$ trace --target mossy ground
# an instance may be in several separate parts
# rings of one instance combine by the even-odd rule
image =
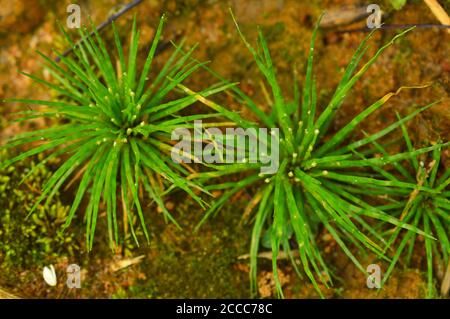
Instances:
[[[14,181],[8,181],[8,190],[3,192],[0,208],[0,219],[5,219],[7,207],[14,207],[8,226],[16,230],[7,237],[17,245],[17,258],[7,260],[8,249],[5,238],[0,250],[0,287],[22,297],[133,298],[249,297],[248,267],[247,260],[237,258],[248,253],[251,226],[241,222],[242,210],[251,197],[252,192],[238,194],[228,203],[217,217],[211,220],[197,233],[192,232],[202,213],[201,209],[180,193],[173,194],[168,200],[174,214],[184,227],[182,231],[164,223],[162,218],[151,218],[150,229],[153,236],[149,246],[143,243],[139,249],[128,241],[113,254],[99,228],[93,253],[85,252],[82,220],[78,220],[69,230],[73,239],[73,251],[69,252],[68,245],[58,245],[65,240],[46,232],[37,233],[42,242],[57,241],[49,246],[20,240],[30,228],[37,227],[33,219],[23,222],[24,212],[21,208],[25,196],[32,201],[32,193],[14,186],[31,162],[15,165],[16,174],[0,172],[0,180],[11,175]],[[303,70],[314,21],[323,10],[356,3],[356,1],[278,1],[212,1],[182,0],[158,1],[144,1],[136,10],[144,47],[150,43],[160,12],[167,11],[169,17],[163,40],[186,38],[189,44],[201,43],[195,56],[201,60],[211,60],[211,67],[232,81],[239,81],[244,91],[263,105],[266,99],[261,93],[260,74],[237,36],[227,7],[232,5],[244,32],[253,40],[257,24],[261,25],[268,39],[283,88],[291,91],[292,64]],[[444,102],[415,119],[410,125],[414,141],[418,144],[436,140],[439,135],[448,141],[450,129],[449,93],[450,55],[449,36],[444,30],[417,30],[389,49],[357,85],[339,113],[333,129],[337,130],[366,105],[383,95],[403,85],[432,84],[428,89],[406,91],[391,100],[388,105],[369,119],[364,129],[369,132],[376,130],[395,119],[395,111],[408,112],[411,106],[423,105],[441,98]],[[0,34],[0,97],[51,98],[50,93],[17,73],[17,68],[30,73],[43,71],[36,57],[35,48],[49,54],[52,47],[63,50],[55,20],[65,21],[65,7],[38,0],[29,0],[26,9],[17,3],[0,8],[7,11],[8,18],[0,21],[1,30],[15,30]],[[413,269],[404,269],[400,264],[386,287],[380,293],[369,289],[365,286],[365,278],[336,247],[324,231],[317,237],[338,278],[333,289],[325,292],[329,298],[419,298],[424,296],[423,270],[424,266],[423,250],[416,250]],[[328,100],[352,54],[365,33],[337,33],[329,30],[321,33],[317,44],[315,73],[319,84],[319,105]],[[437,23],[423,1],[411,1],[402,11],[392,11],[388,1],[375,1],[388,13],[386,23]],[[312,286],[298,278],[289,263],[280,262],[286,297],[317,298]],[[95,23],[100,23],[116,8],[120,0],[102,0],[94,2],[79,1],[83,17],[91,16]],[[262,259],[260,265],[259,286],[262,296],[273,296],[270,261]],[[69,263],[78,263],[82,269],[82,289],[67,289],[65,285],[65,269]],[[26,127],[1,123],[0,141],[21,131],[46,126],[50,123],[37,121]],[[55,264],[59,280],[57,287],[46,286],[41,275],[43,264]],[[375,35],[371,52],[392,36],[393,31],[382,31]],[[73,195],[71,188],[54,200],[62,212]],[[188,84],[195,88],[214,80],[203,72]],[[129,13],[120,18],[117,23],[124,36],[133,16]],[[221,101],[245,116],[249,115],[244,109],[224,96]],[[1,106],[2,118],[10,119],[16,105]],[[119,266],[137,256],[144,256],[139,262],[118,270]],[[444,169],[449,169],[450,158],[448,150],[443,155]],[[150,217],[158,214],[154,207],[148,203],[146,210]],[[158,61],[162,61],[170,52],[162,52]],[[42,174],[46,174],[53,169],[50,164]],[[361,27],[361,23],[346,28]],[[17,191],[26,193],[17,197]],[[44,73],[44,78],[49,79],[49,74]]]

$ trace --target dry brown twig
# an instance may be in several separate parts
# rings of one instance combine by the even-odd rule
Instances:
[[[446,12],[438,2],[437,0],[424,0],[424,1],[429,8],[439,21],[444,25],[450,25],[450,18]],[[447,29],[447,31],[450,35],[450,29]]]
[[[446,296],[448,293],[450,289],[450,261],[447,266],[446,274],[445,275],[442,282],[441,287],[441,292],[442,296]]]
[[[0,299],[19,299],[21,298],[17,296],[10,293],[6,291],[1,288],[0,289]]]

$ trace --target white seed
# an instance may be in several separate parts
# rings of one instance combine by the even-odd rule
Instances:
[[[319,129],[315,129],[314,134],[317,135],[320,133]]]
[[[293,158],[297,158],[298,154],[299,153],[293,153],[292,156]]]
[[[132,129],[130,128],[128,128],[126,132],[127,135],[130,135],[132,133]]]
[[[267,178],[263,181],[265,181],[265,183],[270,183],[270,178]]]
[[[327,170],[323,170],[322,173],[322,174],[326,176],[327,174],[328,176],[328,171]]]
[[[50,265],[50,267],[46,267],[46,265],[43,269],[43,276],[44,280],[48,285],[52,286],[56,286],[57,282],[57,279],[54,267],[53,265]]]
[[[292,178],[294,175],[292,171],[289,171],[288,174],[288,176]]]
[[[140,124],[140,126],[144,126],[145,125],[145,121],[142,121]]]
[[[311,167],[316,167],[317,165],[317,163],[316,162],[312,162],[311,165]]]

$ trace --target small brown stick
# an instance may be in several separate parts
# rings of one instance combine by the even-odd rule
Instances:
[[[0,289],[0,299],[19,299],[21,298],[17,296],[10,293],[6,291],[1,288]]]
[[[116,262],[115,262],[109,266],[110,271],[115,272],[139,263],[145,258],[145,255],[143,255],[133,258],[127,258],[119,260]]]
[[[424,1],[438,20],[444,25],[450,25],[450,18],[448,15],[439,3],[435,0],[424,0]],[[448,29],[447,32],[450,33],[450,29]]]
[[[450,261],[447,266],[447,269],[441,285],[441,292],[442,296],[446,296],[448,293],[450,289]]]

